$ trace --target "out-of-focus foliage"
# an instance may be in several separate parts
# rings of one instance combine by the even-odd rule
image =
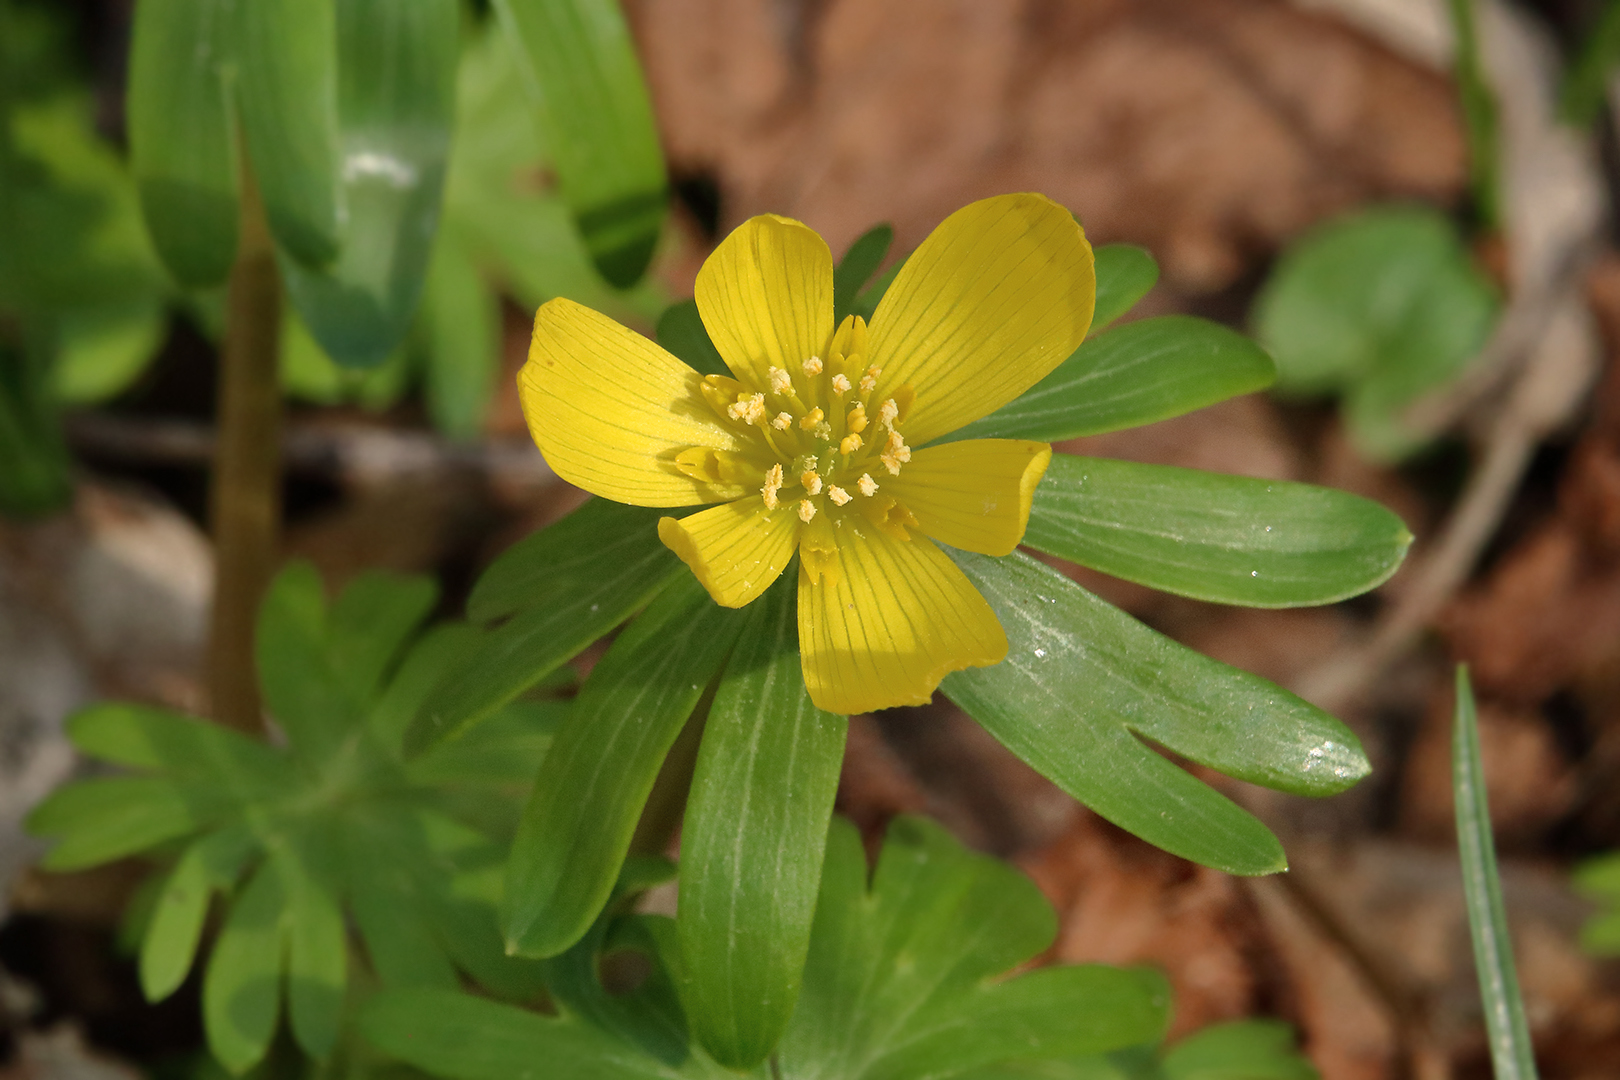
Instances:
[[[1602,909],[1589,920],[1583,928],[1581,938],[1583,946],[1593,954],[1609,956],[1620,955],[1620,852],[1614,852],[1587,861],[1576,869],[1574,883],[1577,890],[1599,905]]]
[[[1589,125],[1597,119],[1605,103],[1610,80],[1620,59],[1620,5],[1608,0],[1596,22],[1590,29],[1566,72],[1560,93],[1560,112],[1567,122],[1579,125]]]
[[[1254,321],[1258,337],[1276,362],[1278,392],[1295,396],[1337,394],[1351,439],[1363,453],[1376,460],[1397,461],[1422,448],[1424,436],[1412,430],[1402,415],[1417,399],[1455,379],[1484,346],[1499,307],[1495,289],[1473,261],[1454,226],[1442,213],[1418,207],[1379,207],[1350,214],[1308,233],[1282,257],[1256,303]]]
[[[35,810],[29,828],[57,841],[45,865],[70,870],[141,853],[174,860],[146,916],[140,944],[140,979],[148,999],[166,998],[185,980],[203,939],[213,896],[223,896],[223,920],[203,977],[203,1008],[209,1046],[222,1064],[239,1073],[264,1058],[284,1007],[296,1042],[311,1056],[327,1057],[338,1041],[350,963],[350,923],[381,985],[455,987],[463,973],[515,1000],[538,992],[536,970],[503,954],[494,916],[506,840],[564,705],[517,702],[468,739],[405,763],[399,750],[403,726],[440,673],[459,658],[469,632],[463,625],[416,631],[437,596],[431,581],[376,572],[361,575],[328,608],[315,570],[297,563],[277,577],[261,609],[256,650],[265,702],[287,738],[284,750],[172,711],[123,704],[96,705],[70,720],[69,734],[81,752],[133,772],[64,786]]]

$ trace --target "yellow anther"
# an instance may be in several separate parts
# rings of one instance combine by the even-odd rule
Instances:
[[[849,431],[856,433],[864,431],[868,424],[868,419],[865,413],[864,404],[858,402],[848,414],[846,420],[846,426]]]
[[[766,508],[773,510],[779,506],[778,493],[784,482],[784,476],[782,466],[778,462],[766,473],[764,486],[761,491]]]
[[[786,431],[791,427],[793,419],[789,412],[783,411],[778,414],[771,422],[773,427],[781,431]]]
[[[830,441],[832,433],[831,425],[824,421],[816,425],[815,433],[815,437],[821,440]]]
[[[835,394],[841,396],[850,391],[852,385],[847,377],[841,373],[833,376],[831,383],[832,388]]]
[[[768,369],[768,374],[772,392],[779,395],[786,395],[793,391],[791,376],[784,370],[773,366]]]
[[[766,415],[764,393],[745,394],[739,393],[736,402],[728,408],[728,413],[732,418],[751,425],[762,423]]]
[[[851,454],[858,450],[863,445],[863,441],[860,435],[852,433],[844,438],[840,443],[840,452],[846,455]]]
[[[808,376],[815,376],[821,374],[823,370],[823,364],[820,358],[816,356],[811,356],[803,362],[803,371]]]
[[[874,495],[878,490],[879,486],[872,478],[869,473],[863,473],[858,481],[858,489],[863,496],[870,497]]]
[[[900,433],[891,429],[885,450],[880,456],[880,460],[891,474],[898,475],[901,465],[911,460],[911,450],[906,446]]]
[[[883,426],[892,428],[898,414],[899,408],[895,399],[891,398],[885,401],[880,408],[879,419]]]
[[[878,377],[881,375],[881,369],[875,365],[867,367],[866,372],[860,381],[860,389],[865,393],[871,393],[875,388]]]
[[[813,496],[821,493],[823,488],[823,482],[819,474],[812,470],[807,470],[800,475],[800,482],[808,494]]]
[[[832,485],[827,488],[828,497],[837,505],[842,506],[851,501],[852,497],[844,490],[836,485]]]
[[[816,508],[812,502],[808,499],[803,499],[799,501],[798,510],[798,515],[803,523],[808,524],[815,516],[816,512]]]
[[[819,407],[815,407],[799,422],[801,429],[809,431],[815,430],[825,417],[824,411]]]

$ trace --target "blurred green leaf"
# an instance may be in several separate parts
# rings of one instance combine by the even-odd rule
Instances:
[[[260,741],[213,723],[183,716],[158,708],[122,702],[104,702],[89,707],[69,718],[66,729],[75,747],[90,757],[135,769],[167,772],[176,779],[224,798],[263,799],[297,781],[299,773],[286,757]]]
[[[1607,909],[1593,916],[1582,928],[1581,945],[1589,952],[1601,956],[1620,955],[1620,852],[1614,852],[1588,860],[1578,866],[1573,877],[1573,883],[1577,891]]]
[[[1256,303],[1253,317],[1259,337],[1276,359],[1278,392],[1293,394],[1341,393],[1349,433],[1361,452],[1383,462],[1397,460],[1420,448],[1423,435],[1407,427],[1402,412],[1418,398],[1457,377],[1485,344],[1498,309],[1494,289],[1473,263],[1449,219],[1423,208],[1386,206],[1358,212],[1312,231],[1292,247],[1279,262]]]
[[[651,106],[628,28],[615,0],[495,0],[495,7],[516,49],[518,65],[563,194],[595,265],[608,282],[620,288],[632,286],[647,268],[659,235],[667,203],[667,180]]]
[[[893,228],[885,223],[873,227],[854,241],[836,267],[834,277],[834,324],[841,324],[844,318],[853,312],[860,292],[866,286],[889,251],[893,238]]]
[[[731,377],[731,372],[714,345],[703,324],[695,300],[686,300],[674,304],[667,308],[658,320],[656,332],[657,343],[700,373]]]
[[[719,1063],[738,1069],[754,1068],[772,1051],[787,1026],[797,1000],[816,903],[823,851],[842,764],[847,719],[814,708],[803,685],[798,645],[795,575],[785,575],[749,609],[750,621],[726,667],[704,729],[682,831],[681,889],[677,924],[685,974],[682,996],[698,1041]]]
[[[1096,299],[1090,335],[1096,335],[1126,313],[1149,292],[1159,278],[1158,264],[1145,249],[1131,245],[1113,244],[1095,248]]]
[[[228,0],[140,0],[134,10],[126,106],[131,162],[149,235],[168,269],[181,284],[195,288],[224,282],[236,252],[239,208],[235,125],[227,103],[228,70],[233,64],[232,9]]]
[[[1271,683],[1203,656],[1160,635],[1044,565],[1020,553],[1000,559],[954,552],[958,563],[995,610],[1009,639],[1009,657],[999,665],[951,674],[941,685],[945,693],[1020,757],[1099,815],[1174,854],[1235,874],[1267,874],[1285,869],[1286,859],[1277,838],[1249,813],[1153,750],[1150,742],[1239,779],[1295,794],[1326,795],[1345,789],[1366,775],[1370,768],[1355,735],[1339,721]]]
[[[973,438],[1019,438],[1053,442],[1134,427],[1177,416],[1270,385],[1274,369],[1265,352],[1241,334],[1200,318],[1173,314],[1129,323],[1087,340],[1061,365],[1019,398],[986,417],[953,432],[940,442]]]
[[[303,259],[291,245],[281,263],[289,298],[328,355],[343,367],[371,368],[383,363],[404,339],[422,291],[439,216],[453,116],[460,25],[455,0],[420,0],[406,5],[384,0],[336,0],[338,174],[341,178],[343,211],[338,220],[338,251],[330,262]]]
[[[33,835],[60,840],[41,861],[44,868],[61,871],[80,869],[135,854],[201,829],[227,811],[226,801],[213,792],[197,792],[160,777],[118,777],[83,781],[56,790],[33,810],[25,824]]]
[[[1605,3],[1596,24],[1583,36],[1574,60],[1565,71],[1559,101],[1560,113],[1566,122],[1580,126],[1588,126],[1597,120],[1605,104],[1610,77],[1620,58],[1620,4]]]
[[[164,999],[180,986],[193,964],[212,896],[234,883],[257,846],[251,830],[240,824],[207,834],[191,843],[164,881],[141,944],[139,973],[143,993],[149,1002]]]
[[[1377,503],[1340,491],[1311,485],[1245,478],[1165,466],[1056,454],[1036,491],[1024,544],[1115,576],[1196,599],[1260,608],[1329,604],[1369,590],[1388,578],[1399,566],[1411,538],[1400,519]]]
[[[1495,94],[1484,68],[1477,24],[1475,0],[1447,0],[1454,43],[1453,69],[1469,152],[1469,180],[1475,210],[1485,230],[1500,230],[1503,224],[1501,187],[1502,151],[1499,130],[1499,110]]]
[[[1211,1025],[1180,1041],[1164,1055],[1162,1067],[1166,1080],[1318,1080],[1318,1071],[1298,1053],[1294,1032],[1289,1025],[1278,1021],[1257,1019]]]
[[[123,302],[65,311],[57,324],[57,350],[52,379],[53,397],[59,402],[67,405],[96,403],[111,398],[129,386],[146,368],[164,342],[167,329],[166,313],[158,297],[154,295]]]
[[[283,307],[279,346],[279,376],[283,390],[289,396],[324,405],[353,403],[369,411],[380,411],[393,407],[406,392],[413,372],[406,349],[402,347],[377,366],[369,369],[344,368],[332,360],[312,335],[295,309],[289,305]]]
[[[598,916],[617,878],[638,819],[665,756],[736,639],[745,615],[717,607],[689,573],[673,581],[637,620],[617,638],[583,685],[573,710],[543,762],[508,861],[503,920],[509,951],[520,956],[554,956],[576,943]]]
[[[203,1020],[209,1048],[232,1073],[239,1074],[262,1059],[275,1032],[279,1010],[285,947],[283,912],[286,904],[282,875],[273,861],[261,863],[232,907],[212,952],[203,981]]]
[[[1459,665],[1456,672],[1452,770],[1459,853],[1475,962],[1494,1069],[1498,1080],[1535,1080],[1537,1072],[1514,961],[1498,871],[1479,742],[1475,704],[1466,666]]]
[[[429,412],[437,429],[452,438],[471,439],[481,434],[500,364],[501,324],[498,302],[485,284],[467,249],[449,220],[441,225],[429,267],[420,316],[426,395]]]
[[[70,503],[72,496],[70,463],[54,405],[45,391],[42,364],[19,351],[12,351],[0,340],[0,458],[7,464],[0,472],[0,515],[27,517],[52,512]]]

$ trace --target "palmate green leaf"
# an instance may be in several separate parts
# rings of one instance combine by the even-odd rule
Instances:
[[[751,619],[728,663],[705,726],[682,831],[682,867],[678,927],[685,976],[682,994],[697,1038],[717,1061],[737,1069],[753,1068],[766,1058],[787,1026],[796,1002],[816,903],[823,853],[842,762],[847,719],[816,709],[804,688],[797,640],[795,575],[785,575],[750,608]]]
[[[1586,861],[1576,868],[1572,882],[1577,891],[1607,909],[1592,917],[1581,929],[1581,947],[1594,954],[1607,956],[1620,954],[1620,853],[1610,853]]]
[[[161,1001],[179,988],[193,964],[213,894],[232,887],[250,857],[259,849],[252,829],[241,823],[206,835],[192,842],[163,882],[141,942],[139,969],[142,991],[148,1001]]]
[[[1058,368],[1013,402],[939,440],[952,441],[973,438],[1018,438],[1052,442],[1129,428],[1181,415],[1238,395],[1269,387],[1273,376],[1272,363],[1264,351],[1244,336],[1212,322],[1190,316],[1174,315],[1135,321],[1088,339]]]
[[[460,22],[455,0],[422,0],[404,5],[385,0],[336,0],[338,172],[342,179],[344,212],[338,223],[338,252],[330,263],[306,265],[293,248],[281,262],[289,298],[323,349],[342,367],[369,368],[383,363],[403,340],[420,297],[439,216],[453,118]]]
[[[1370,771],[1358,740],[1341,722],[1275,685],[1180,646],[1105,603],[1055,571],[1020,553],[1001,559],[954,552],[953,556],[995,610],[1009,639],[1009,658],[997,666],[954,673],[942,682],[943,691],[1025,761],[1103,817],[1174,854],[1238,875],[1282,871],[1287,864],[1278,840],[1254,817],[1156,752],[1147,740],[1236,778],[1291,793],[1321,796],[1341,791]]]
[[[129,703],[109,702],[91,706],[67,720],[67,732],[74,745],[88,756],[134,769],[165,772],[186,784],[217,792],[222,797],[246,800],[270,797],[299,782],[299,775],[288,759],[263,743],[218,725],[158,708]]]
[[[234,37],[238,71],[234,94],[247,152],[271,231],[279,245],[299,263],[313,268],[330,264],[339,254],[344,211],[338,109],[338,44],[336,0],[284,0],[273,4],[235,4]]]
[[[1090,334],[1099,333],[1128,311],[1147,294],[1157,282],[1159,275],[1157,263],[1145,249],[1131,245],[1114,244],[1099,247],[1094,250],[1096,285],[1096,297]]]
[[[1397,570],[1412,538],[1398,517],[1372,500],[1314,485],[1244,478],[1181,468],[1057,454],[1037,488],[1024,541],[1029,546],[1115,576],[1195,599],[1257,607],[1284,607],[1332,603],[1375,587]]]
[[[174,277],[186,287],[197,288],[223,283],[236,253],[238,218],[238,184],[234,123],[227,104],[226,71],[234,49],[231,5],[225,0],[140,0],[134,10],[126,103],[131,162],[147,227],[157,251]]]
[[[496,0],[495,8],[516,49],[519,69],[565,198],[597,269],[608,282],[621,288],[631,286],[644,272],[656,244],[667,203],[667,180],[650,103],[629,30],[614,0]]]
[[[40,863],[49,870],[62,871],[80,869],[138,853],[199,830],[230,811],[230,801],[213,792],[201,792],[162,777],[119,777],[81,781],[59,789],[38,805],[26,820],[26,828],[34,835],[59,840]]]
[[[285,939],[282,915],[286,902],[283,879],[273,861],[261,863],[233,905],[208,962],[203,985],[203,1021],[209,1049],[230,1072],[240,1074],[263,1058],[275,1031],[280,1009]]]
[[[1271,1020],[1245,1020],[1212,1025],[1202,1029],[1166,1050],[1138,1047],[1103,1056],[1087,1056],[1063,1060],[1004,1063],[964,1075],[958,1080],[1319,1080],[1318,1072],[1297,1050],[1292,1029],[1286,1024]]]
[[[1535,1056],[1516,972],[1492,834],[1484,772],[1481,760],[1475,704],[1466,666],[1457,668],[1452,754],[1452,775],[1460,862],[1474,956],[1494,1070],[1498,1080],[1536,1080]]]
[[[661,511],[627,506],[598,499],[512,546],[493,563],[476,584],[466,606],[471,620],[482,622],[510,615],[510,620],[488,632],[423,705],[406,736],[406,753],[414,754],[486,718],[630,616],[686,571],[676,556],[657,539],[656,521]]]
[[[573,945],[587,931],[608,898],[658,770],[711,678],[717,673],[745,621],[744,613],[716,607],[696,579],[688,575],[674,581],[615,641],[581,689],[568,722],[560,730],[541,767],[509,859],[502,917],[509,950],[521,956],[551,956]]]

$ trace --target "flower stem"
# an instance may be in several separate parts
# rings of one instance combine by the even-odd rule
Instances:
[[[215,720],[241,731],[258,732],[263,729],[254,661],[253,640],[257,609],[275,564],[280,513],[280,442],[281,406],[277,364],[281,296],[277,269],[261,203],[250,170],[244,168],[239,246],[228,284],[226,334],[220,369],[216,450],[210,500],[216,571],[208,660],[209,695]]]

